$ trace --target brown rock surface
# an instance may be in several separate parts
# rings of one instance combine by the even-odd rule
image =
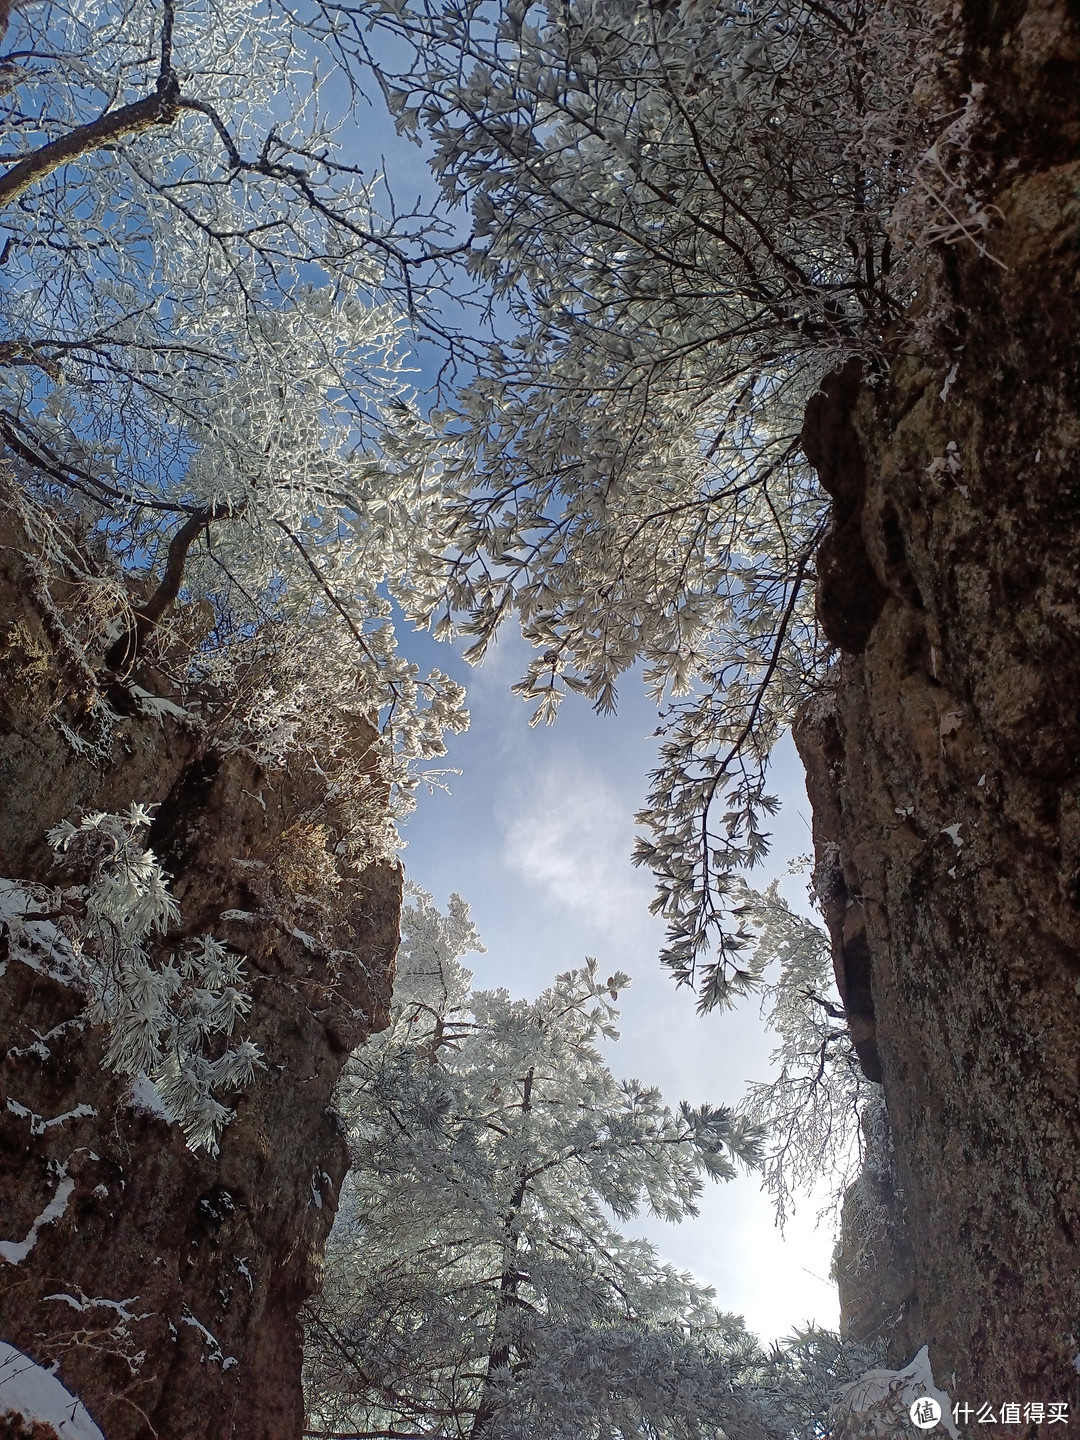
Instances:
[[[102,1069],[102,1034],[79,1021],[84,999],[74,990],[12,958],[5,967],[0,933],[0,1118],[0,1239],[25,1240],[66,1176],[75,1183],[59,1218],[42,1226],[21,1264],[0,1259],[0,1337],[44,1365],[59,1362],[58,1377],[83,1402],[107,1439],[296,1440],[302,1429],[298,1308],[313,1288],[348,1157],[329,1102],[348,1051],[385,1022],[400,906],[400,869],[384,864],[340,884],[332,904],[313,908],[294,894],[311,798],[312,774],[266,775],[242,755],[216,756],[184,722],[130,715],[116,723],[110,754],[78,753],[55,721],[88,729],[76,688],[65,697],[55,680],[62,667],[41,615],[28,600],[29,580],[8,532],[0,561],[0,876],[55,882],[43,833],[53,822],[93,809],[121,809],[134,800],[159,805],[148,842],[172,877],[187,934],[211,932],[243,954],[254,999],[242,1033],[260,1045],[266,1065],[246,1092],[228,1098],[237,1115],[222,1133],[219,1156],[192,1155],[177,1128],[129,1103],[130,1083]]]
[[[864,1333],[882,1323],[886,1282],[903,1304],[891,1341],[893,1363],[905,1363],[926,1342],[939,1383],[967,1402],[1080,1401],[1080,989],[1080,163],[1080,81],[1077,6],[1018,2],[965,8],[964,80],[987,84],[981,135],[983,182],[1001,214],[987,241],[999,264],[966,245],[949,248],[923,299],[927,314],[943,317],[935,345],[911,345],[882,384],[846,394],[850,423],[860,438],[866,484],[858,508],[860,548],[887,595],[871,625],[843,625],[844,587],[832,583],[822,596],[828,633],[845,646],[827,692],[809,705],[796,728],[814,808],[819,882],[857,1044],[869,1075],[879,1065],[895,1143],[891,1212],[897,1246],[887,1278],[841,1272],[849,1323]]]

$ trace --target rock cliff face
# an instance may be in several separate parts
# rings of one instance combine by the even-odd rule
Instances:
[[[107,1439],[296,1440],[303,1427],[298,1309],[314,1285],[348,1157],[329,1101],[348,1051],[385,1023],[400,904],[400,872],[389,864],[340,882],[332,905],[316,910],[300,898],[312,835],[302,822],[310,803],[311,774],[264,774],[247,758],[217,754],[181,719],[132,713],[116,722],[109,750],[77,747],[85,716],[57,678],[65,672],[12,534],[0,551],[0,876],[55,883],[43,832],[60,819],[140,802],[158,805],[148,843],[172,877],[185,934],[212,933],[243,955],[254,999],[243,1031],[261,1047],[266,1066],[244,1092],[228,1098],[237,1115],[222,1133],[218,1156],[193,1155],[176,1126],[141,1107],[130,1083],[102,1068],[103,1034],[81,1021],[84,999],[75,989],[19,958],[0,924],[0,1239],[8,1242],[0,1262],[0,1337],[48,1368],[83,1402]]]
[[[890,1222],[877,1265],[855,1267],[857,1218],[849,1214],[841,1276],[847,1322],[860,1334],[885,1328],[896,1364],[927,1342],[937,1377],[962,1402],[1080,1401],[1080,804],[1080,42],[1080,9],[1051,0],[966,6],[961,86],[986,85],[974,152],[983,189],[997,210],[986,259],[971,244],[948,247],[921,300],[935,327],[934,344],[912,343],[876,385],[848,371],[832,378],[807,415],[806,448],[835,499],[837,518],[821,564],[820,619],[840,651],[828,691],[809,705],[796,728],[813,802],[818,871],[840,984],[865,1072],[883,1082],[896,1154],[879,1196]]]

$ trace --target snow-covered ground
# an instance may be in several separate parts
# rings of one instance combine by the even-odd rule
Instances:
[[[56,1377],[7,1343],[0,1341],[0,1416],[18,1416],[29,1422],[36,1422],[52,1426],[62,1440],[105,1440],[102,1432],[91,1418],[81,1401],[74,1397]]]

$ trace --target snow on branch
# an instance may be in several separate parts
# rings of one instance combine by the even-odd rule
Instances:
[[[655,910],[669,925],[662,958],[680,984],[694,985],[704,1008],[723,1007],[755,988],[732,902],[734,875],[759,863],[768,849],[768,756],[801,704],[822,685],[829,648],[816,623],[814,557],[828,523],[828,502],[801,447],[804,409],[825,378],[852,359],[879,373],[909,334],[907,314],[927,255],[902,206],[928,176],[950,210],[955,197],[928,159],[955,61],[954,8],[927,0],[651,4],[586,0],[379,0],[337,9],[341,44],[361,50],[361,19],[392,36],[397,66],[382,82],[402,134],[424,134],[446,202],[471,216],[470,272],[487,290],[491,341],[467,384],[437,413],[452,498],[440,517],[444,581],[430,590],[424,612],[436,626],[469,637],[468,658],[481,659],[501,625],[515,618],[536,653],[515,689],[547,723],[572,692],[612,712],[621,678],[639,663],[662,709],[660,750],[636,856],[656,877]],[[933,217],[929,238],[950,240],[990,222],[986,207]],[[942,145],[957,151],[968,132],[953,128]]]
[[[151,817],[147,808],[134,803],[125,813],[93,812],[77,823],[63,821],[47,835],[59,859],[80,882],[54,888],[0,881],[0,922],[8,932],[14,958],[88,994],[86,1018],[106,1031],[105,1064],[118,1074],[132,1076],[145,1109],[148,1094],[168,1119],[181,1125],[192,1148],[215,1149],[218,1135],[232,1114],[217,1096],[246,1087],[263,1064],[259,1047],[250,1041],[224,1045],[251,1006],[242,959],[209,934],[175,946],[166,945],[167,932],[180,913],[161,865],[142,840]],[[46,1121],[25,1111],[34,1129],[92,1113],[81,1105],[69,1114]]]

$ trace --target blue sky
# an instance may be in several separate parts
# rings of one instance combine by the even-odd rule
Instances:
[[[698,1017],[690,991],[679,991],[656,961],[664,926],[648,913],[652,877],[630,865],[634,813],[643,801],[655,752],[656,713],[633,676],[624,681],[617,717],[596,717],[586,703],[570,696],[556,725],[529,730],[530,707],[509,692],[532,652],[509,630],[480,670],[468,670],[449,649],[420,637],[400,638],[411,657],[452,671],[469,685],[471,731],[452,740],[447,763],[462,773],[446,777],[454,793],[425,795],[404,829],[406,873],[443,904],[455,890],[468,901],[488,952],[467,959],[479,987],[504,986],[518,996],[533,996],[558,973],[595,955],[603,970],[623,969],[632,976],[633,986],[620,996],[622,1039],[608,1050],[613,1071],[661,1086],[667,1101],[735,1103],[749,1081],[769,1079],[773,1043],[752,1000],[734,1012]],[[698,1218],[675,1226],[645,1217],[625,1229],[648,1236],[667,1259],[715,1287],[720,1306],[740,1314],[762,1338],[773,1339],[810,1320],[835,1328],[839,1320],[836,1288],[828,1278],[833,1238],[831,1223],[816,1224],[822,1199],[807,1198],[781,1237],[774,1227],[771,1200],[751,1177],[708,1188]],[[794,746],[786,738],[775,758],[772,789],[783,799],[768,864],[750,877],[761,888],[776,875],[790,903],[807,910],[804,880],[786,874],[787,861],[810,850],[809,807]]]

